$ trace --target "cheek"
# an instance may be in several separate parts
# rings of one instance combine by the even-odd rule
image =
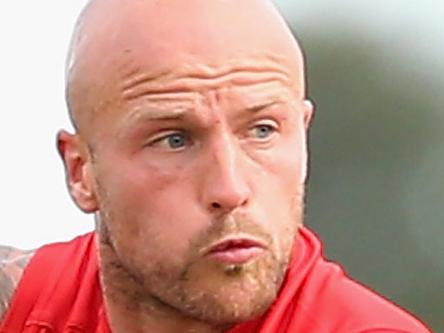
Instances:
[[[101,210],[117,251],[129,258],[133,258],[137,261],[159,261],[173,257],[180,258],[187,248],[188,242],[203,227],[193,203],[190,181],[186,179],[183,170],[176,170],[169,172],[162,171],[158,168],[151,167],[146,165],[140,166],[133,162],[114,164],[109,169],[101,171],[100,187],[101,191]],[[168,251],[163,250],[168,247]],[[176,256],[171,256],[172,252]]]
[[[282,144],[276,145],[276,147],[258,157],[257,162],[259,166],[260,172],[255,173],[255,177],[264,179],[255,180],[255,184],[268,183],[268,188],[273,189],[268,191],[271,196],[282,194],[284,196],[280,198],[276,197],[275,201],[283,199],[286,201],[300,191],[304,184],[305,180],[307,164],[307,153],[305,145],[305,139],[304,135],[293,135],[285,139]]]
[[[265,172],[267,177],[274,180],[277,186],[282,186],[289,189],[290,185],[299,185],[304,184],[306,175],[307,165],[306,133],[302,116],[295,116],[290,119],[285,119],[284,125],[276,140],[270,148],[259,151],[250,156],[252,160],[256,163],[260,171]]]
[[[270,233],[274,236],[274,240],[279,252],[285,257],[292,245],[297,226],[302,224],[305,174],[307,160],[306,157],[305,142],[301,136],[294,137],[291,141],[270,152],[269,156],[265,156],[261,161],[261,172],[256,172],[254,181],[255,191],[257,195],[259,208],[263,215],[263,220]]]

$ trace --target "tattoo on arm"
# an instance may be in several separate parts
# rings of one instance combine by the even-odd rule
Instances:
[[[35,251],[23,251],[7,246],[0,246],[0,321],[7,310],[14,292],[20,280],[25,268]]]

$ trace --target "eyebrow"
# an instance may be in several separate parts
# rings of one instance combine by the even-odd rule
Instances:
[[[140,108],[135,109],[126,116],[122,123],[117,135],[120,136],[124,135],[129,130],[135,126],[137,126],[142,123],[146,123],[150,121],[160,121],[177,120],[183,118],[185,113],[191,112],[191,108],[181,107],[170,108],[148,107],[143,107],[143,110]]]
[[[183,118],[184,114],[191,112],[193,110],[190,108],[183,107],[167,108],[160,108],[150,108],[145,112],[137,113],[129,118],[137,118],[137,120],[143,119],[144,120],[171,120]]]
[[[174,100],[169,96],[163,97],[155,96],[151,96],[151,98],[145,102],[132,108],[132,109],[128,115],[127,114],[126,121],[131,121],[129,122],[144,120],[142,121],[157,120],[169,120],[180,119],[187,113],[192,112],[195,108],[196,104],[194,99],[192,100],[181,98]],[[165,103],[158,103],[163,102]]]
[[[273,106],[275,105],[284,103],[285,101],[281,99],[274,99],[272,100],[267,102],[257,103],[250,106],[248,106],[245,108],[244,109],[249,112],[256,113]]]
[[[184,118],[185,114],[191,113],[196,110],[191,107],[180,106],[182,107],[166,108],[158,108],[160,107],[147,108],[148,110],[144,112],[136,112],[128,117],[136,119],[130,121],[161,121],[176,120]],[[239,112],[240,111],[245,111],[248,113],[257,113],[267,109],[276,105],[285,103],[285,99],[274,99],[270,101],[255,104],[248,106],[240,108]]]

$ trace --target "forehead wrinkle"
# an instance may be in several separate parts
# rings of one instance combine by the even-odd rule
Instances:
[[[265,108],[268,105],[291,102],[291,101],[304,98],[299,92],[299,91],[275,81],[273,82],[258,83],[247,87],[242,86],[229,89],[229,92],[226,97],[229,103],[237,100],[244,110],[245,109],[252,111],[258,111]]]
[[[226,100],[230,109],[245,110],[255,112],[276,104],[289,102],[292,98],[292,91],[286,86],[276,82],[269,83],[264,82],[246,86],[240,86],[216,89],[203,93],[194,92],[160,93],[151,94],[130,103],[130,111],[124,118],[124,122],[131,122],[141,120],[170,120],[182,118],[188,113],[198,112],[204,104],[210,104],[210,108],[219,109],[219,105],[224,104],[223,100]],[[135,106],[131,106],[134,102]]]
[[[157,75],[150,73],[138,73],[124,80],[122,87],[122,95],[125,100],[129,100],[136,99],[141,96],[158,93],[174,93],[180,91],[196,91],[201,92],[207,90],[216,89],[221,86],[233,84],[238,86],[253,84],[256,82],[262,82],[279,81],[287,85],[293,85],[297,86],[297,82],[292,82],[291,77],[284,66],[275,63],[259,62],[254,63],[254,59],[248,61],[249,64],[226,65],[221,67],[217,67],[206,65],[184,65],[180,68]]]
[[[143,95],[136,99],[126,101],[126,104],[129,111],[125,118],[130,118],[137,115],[140,112],[147,112],[146,118],[150,117],[153,119],[177,118],[187,111],[195,109],[198,104],[201,97],[198,93],[194,92],[180,91],[172,92],[152,93],[148,95]]]
[[[158,94],[149,96],[142,101],[137,102],[137,105],[130,107],[130,112],[124,117],[124,121],[130,121],[133,119],[138,119],[141,117],[147,120],[157,120],[176,119],[182,117],[187,113],[196,109],[197,104],[195,98],[190,100],[176,99],[170,93],[163,97],[163,94]]]
[[[190,111],[194,110],[189,108],[180,106],[173,109],[165,107],[152,107],[148,110],[144,111],[140,111],[140,109],[136,109],[136,111],[132,113],[127,117],[125,117],[125,121],[133,122],[153,120],[170,120],[179,119],[183,117],[187,113],[192,112]]]

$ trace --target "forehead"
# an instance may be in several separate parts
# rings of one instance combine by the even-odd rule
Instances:
[[[266,55],[256,56],[251,55],[238,59],[229,59],[219,64],[210,64],[197,60],[193,63],[180,63],[162,71],[155,72],[147,67],[146,71],[140,64],[134,63],[128,63],[126,70],[122,72],[119,78],[121,95],[124,99],[129,100],[136,99],[140,96],[151,94],[156,94],[182,92],[202,92],[210,90],[215,90],[226,89],[236,86],[240,88],[237,90],[244,90],[250,86],[262,85],[266,83],[277,82],[284,86],[292,87],[297,90],[299,88],[288,69],[279,57],[267,56]]]
[[[142,71],[134,73],[124,80],[118,93],[119,97],[120,111],[124,114],[124,118],[138,120],[140,116],[147,120],[172,119],[180,119],[183,115],[199,114],[205,118],[215,111],[224,113],[228,115],[247,110],[254,111],[273,104],[289,102],[302,95],[298,86],[294,84],[284,67],[275,62],[260,58],[252,59],[247,63],[237,62],[218,68],[197,66],[197,68],[184,70],[171,71],[155,77],[148,75]]]

